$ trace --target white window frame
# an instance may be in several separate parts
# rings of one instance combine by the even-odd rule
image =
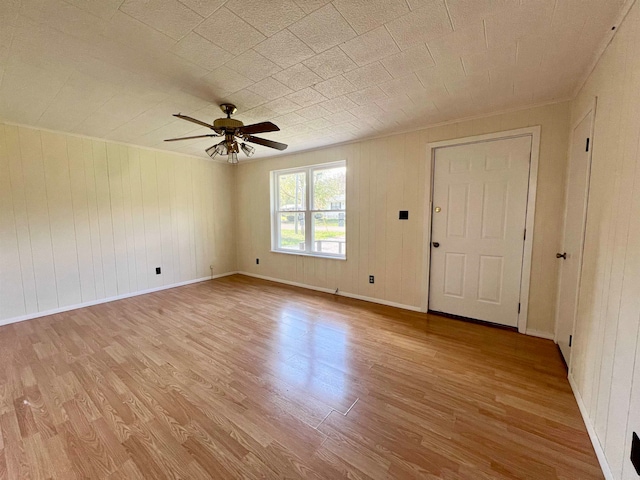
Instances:
[[[270,182],[271,204],[271,251],[277,253],[346,260],[346,208],[342,210],[312,210],[313,188],[313,175],[314,171],[340,167],[347,167],[346,159],[340,161],[271,171]],[[294,173],[304,173],[306,177],[305,209],[294,211],[296,213],[305,213],[305,219],[304,225],[305,231],[305,250],[296,250],[279,248],[280,240],[280,231],[278,223],[278,216],[286,211],[279,210],[279,176],[283,174],[291,174]],[[335,254],[327,252],[319,252],[313,251],[313,217],[315,213],[324,213],[322,212],[341,213],[345,213],[345,241],[344,246],[345,250],[343,254]],[[347,187],[345,182],[345,205],[346,203],[346,193]]]

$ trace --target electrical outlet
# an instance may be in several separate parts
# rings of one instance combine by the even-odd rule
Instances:
[[[259,258],[256,258],[256,264],[259,264],[260,263]]]
[[[402,220],[408,220],[409,216],[409,212],[407,211],[399,211],[399,219]]]
[[[370,284],[374,284],[374,275],[370,275],[369,278],[369,282]]]
[[[157,275],[161,274],[161,267],[156,267],[155,271]]]

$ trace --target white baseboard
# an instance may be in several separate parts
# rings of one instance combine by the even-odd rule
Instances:
[[[551,340],[555,342],[555,337],[553,333],[545,332],[531,329],[527,329],[525,333],[527,335],[541,338]]]
[[[252,273],[244,271],[239,271],[235,273],[288,285],[309,289],[326,293],[335,294],[335,290],[333,289],[305,284]],[[337,295],[361,300],[384,305],[403,309],[418,312],[425,312],[419,307],[413,306],[365,296],[341,291],[338,291]],[[528,329],[525,334],[528,335],[551,340],[554,340],[554,334],[546,332]]]
[[[421,312],[420,307],[413,306],[365,296],[341,291],[338,291],[337,295],[360,300],[412,311]],[[326,293],[335,294],[335,289],[321,287],[270,277],[247,272],[239,271],[238,274],[244,275],[270,281],[322,292]]]
[[[233,271],[221,274],[210,276],[200,278],[144,290],[82,303],[34,313],[6,319],[0,319],[0,326],[42,317],[109,302],[128,298],[187,285],[232,275],[239,274],[284,284],[332,294],[335,294],[335,289],[320,287],[242,271]],[[385,300],[342,291],[338,291],[337,295],[384,305],[416,312],[423,312],[420,307],[413,306]],[[554,340],[553,334],[532,330],[527,330],[525,334],[537,337]]]
[[[69,311],[109,302],[128,298],[155,292],[196,283],[210,280],[238,273],[239,272],[228,272],[226,273],[204,277],[163,286],[139,291],[81,303],[58,308],[0,320],[0,326],[6,325],[23,321]]]
[[[614,480],[613,474],[609,466],[602,446],[591,421],[576,384],[571,374],[569,374],[568,379],[578,405],[598,460],[606,480]]]

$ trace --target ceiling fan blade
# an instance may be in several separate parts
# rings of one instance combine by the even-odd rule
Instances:
[[[213,128],[213,125],[208,124],[204,122],[194,118],[180,114],[173,114],[173,116],[178,118],[192,122],[208,128]]]
[[[201,138],[210,137],[217,137],[220,135],[214,134],[206,134],[208,135],[203,135],[184,137],[168,139],[163,140],[166,142],[170,142],[184,140]]]
[[[247,136],[243,139],[247,142],[253,143],[265,146],[279,150],[285,150],[288,146],[288,145],[274,141],[257,137],[251,136]]]
[[[259,123],[248,125],[238,128],[238,132],[244,134],[250,134],[271,132],[280,130],[278,126],[277,126],[271,122],[262,122]]]

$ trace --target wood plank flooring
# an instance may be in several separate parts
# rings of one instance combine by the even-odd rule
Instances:
[[[65,479],[263,478],[362,479],[417,478],[430,479],[603,479],[554,343],[484,326],[391,308],[239,276],[234,276],[0,327],[0,478]]]

